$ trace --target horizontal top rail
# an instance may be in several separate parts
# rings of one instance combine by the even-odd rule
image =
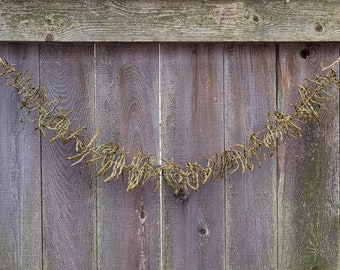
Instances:
[[[340,0],[321,0],[315,1],[296,0],[252,1],[248,0],[228,1],[191,0],[187,1],[146,0],[140,1],[111,1],[87,0],[25,1],[0,0],[0,41],[12,42],[31,41],[82,42],[229,42],[295,42],[340,41]]]

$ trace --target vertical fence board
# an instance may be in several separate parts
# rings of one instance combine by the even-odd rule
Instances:
[[[327,111],[321,115],[320,126],[315,122],[308,123],[303,129],[303,140],[290,140],[282,146],[279,153],[279,269],[327,269],[331,270],[339,269],[339,151],[339,104],[334,102],[327,106]],[[296,83],[321,72],[319,62],[324,61],[326,65],[334,61],[339,55],[339,46],[335,44],[281,44],[280,48],[279,65],[280,74],[279,83],[281,96],[279,101],[283,111],[293,111],[288,103],[293,103],[298,99]]]
[[[153,153],[156,159],[159,155],[158,112],[158,44],[98,44],[96,49],[97,61],[97,92],[96,96],[97,102],[97,127],[102,130],[101,138],[103,143],[109,141],[118,142],[133,154],[140,149],[145,153]],[[98,190],[98,251],[99,269],[159,269],[159,195],[152,192],[155,182],[147,183],[143,188],[139,187],[130,193],[126,192],[127,183],[120,178],[109,183],[100,182]]]
[[[92,182],[89,171],[82,165],[71,167],[71,162],[64,159],[68,156],[75,154],[75,146],[70,144],[64,145],[58,141],[51,144],[47,143],[53,134],[49,133],[47,138],[43,140],[42,151],[43,201],[43,229],[44,267],[48,269],[90,269],[95,263],[96,254],[94,245],[95,229],[95,194],[92,187]],[[59,108],[63,108],[65,112],[74,109],[73,113],[70,117],[73,123],[71,127],[87,126],[89,133],[93,132],[94,108],[94,78],[93,45],[89,44],[43,44],[40,49],[41,55],[40,71],[41,83],[47,90],[51,99],[62,98]]]
[[[161,82],[162,104],[162,157],[166,159],[172,158],[181,165],[186,161],[197,161],[205,165],[205,156],[212,155],[216,152],[222,151],[224,138],[223,125],[223,45],[202,45],[168,44],[161,46]],[[220,178],[206,186],[200,186],[198,193],[191,191],[187,200],[183,201],[174,196],[173,192],[165,183],[163,203],[163,269],[224,269],[225,242],[224,227],[224,184]]]
[[[277,208],[276,201],[276,164],[275,159],[270,159],[263,162],[261,168],[251,173],[242,174],[238,172],[230,176],[226,183],[226,203],[227,259],[229,269],[276,269],[276,212]],[[247,139],[251,131],[261,130],[264,126],[267,112],[275,109],[276,103],[275,58],[275,45],[269,45],[247,44],[237,45],[225,45],[224,61],[225,65],[225,117],[226,149],[237,143],[248,144]]]
[[[41,269],[41,254],[42,250],[41,239],[41,185],[40,162],[40,144],[39,133],[35,132],[33,127],[27,120],[26,112],[20,109],[20,99],[15,93],[14,88],[3,86],[3,78],[0,78],[1,97],[0,116],[1,125],[0,136],[0,167],[1,165],[0,175],[0,268],[8,270],[17,269]],[[38,53],[38,45],[29,44],[9,44],[5,45],[0,45],[0,57],[7,60],[11,63],[16,63],[19,70],[27,69],[35,73],[33,83],[37,83],[38,79],[39,62]]]

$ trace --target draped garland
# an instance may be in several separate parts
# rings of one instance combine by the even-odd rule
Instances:
[[[63,144],[74,143],[75,147],[75,154],[66,158],[73,161],[72,166],[82,162],[88,167],[95,162],[98,166],[96,177],[103,176],[106,183],[126,174],[127,184],[127,191],[132,191],[138,186],[142,186],[152,179],[156,182],[155,191],[159,188],[160,178],[169,185],[176,195],[183,199],[187,198],[189,190],[198,190],[200,185],[220,177],[224,177],[238,171],[244,173],[248,171],[252,172],[256,165],[261,166],[261,161],[268,156],[272,156],[285,138],[302,138],[301,126],[313,120],[320,121],[320,111],[327,109],[325,105],[327,101],[336,97],[334,90],[340,90],[340,82],[335,69],[336,64],[340,61],[340,56],[333,64],[322,69],[322,74],[304,80],[302,84],[298,85],[298,90],[299,99],[292,105],[293,113],[285,113],[277,111],[269,112],[264,127],[258,131],[252,131],[249,136],[247,145],[239,144],[233,145],[223,151],[206,158],[205,165],[197,162],[186,162],[184,166],[179,165],[173,160],[163,160],[161,165],[157,164],[152,154],[144,154],[139,150],[130,158],[123,146],[116,142],[110,141],[97,146],[96,141],[99,135],[98,131],[91,137],[86,136],[86,127],[72,128],[70,117],[72,111],[64,112],[63,108],[58,108],[61,98],[50,100],[45,89],[39,86],[31,85],[32,77],[27,75],[27,71],[17,70],[15,64],[10,64],[5,60],[0,59],[0,75],[5,79],[5,83],[14,88],[20,98],[21,108],[25,108],[28,112],[30,121],[35,123],[42,136],[46,137],[46,132],[51,132],[52,136],[50,143],[60,140]]]

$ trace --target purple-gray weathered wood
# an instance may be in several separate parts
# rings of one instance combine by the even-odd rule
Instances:
[[[109,44],[96,44],[97,70],[96,117],[96,127],[101,130],[101,142],[113,141],[121,143],[127,150],[131,150],[131,155],[140,149],[145,153],[152,153],[157,162],[159,156],[158,109],[158,44]],[[125,179],[120,178],[109,183],[98,182],[98,269],[159,269],[160,259],[160,221],[159,217],[160,213],[159,194],[152,192],[156,182],[149,182],[143,187],[138,187],[130,193],[126,192],[127,184]]]
[[[84,165],[70,166],[71,162],[66,160],[66,157],[75,154],[75,145],[71,143],[64,145],[58,141],[51,144],[47,141],[54,135],[49,131],[47,138],[43,140],[42,146],[43,210],[43,259],[44,269],[93,269],[96,265],[96,203],[94,179],[91,175],[91,170],[87,170]],[[40,46],[40,71],[41,85],[47,89],[51,100],[61,96],[62,100],[59,107],[67,111],[75,109],[70,117],[73,123],[72,127],[87,126],[89,133],[93,133],[94,118],[95,100],[93,44],[45,44]]]
[[[0,131],[0,167],[1,165],[0,175],[0,269],[41,269],[41,263],[42,250],[41,239],[41,209],[40,205],[41,197],[40,148],[40,142],[39,133],[35,132],[33,127],[27,120],[26,112],[20,109],[20,97],[17,96],[14,89],[3,85],[4,80],[0,77],[1,98],[0,102],[1,106],[0,119],[2,127]],[[17,64],[17,69],[28,69],[32,71],[38,71],[39,67],[38,46],[33,44],[4,44],[0,46],[0,57],[9,61]],[[38,74],[36,74],[34,82],[36,83],[39,79]]]
[[[196,161],[206,164],[205,156],[214,154],[223,150],[224,137],[223,120],[223,45],[213,45],[161,44],[160,54],[161,58],[160,66],[161,76],[162,110],[162,157],[168,160],[172,158],[178,163],[184,166],[186,161]],[[222,179],[217,179],[204,186],[200,186],[198,193],[192,190],[185,202],[174,196],[173,191],[164,183],[162,227],[163,232],[162,243],[163,269],[224,269],[225,257],[225,227],[224,204],[224,184]]]
[[[0,121],[1,125],[0,134],[0,221],[0,269],[41,269],[42,265],[41,224],[41,183],[40,160],[40,142],[39,133],[35,131],[33,125],[28,122],[25,110],[20,110],[20,97],[16,95],[14,88],[4,86],[4,79],[0,77],[0,89],[1,93],[0,106]],[[11,63],[17,63],[17,70],[27,69],[35,73],[33,83],[37,83],[39,79],[38,71],[39,67],[39,63],[38,46],[33,44],[0,44],[0,57],[7,60]]]
[[[282,146],[279,152],[279,180],[278,213],[278,265],[279,269],[309,269],[317,270],[324,269],[335,270],[340,268],[339,259],[339,150],[339,102],[333,100],[326,105],[327,112],[322,112],[319,125],[314,120],[303,127],[303,139],[286,141]],[[339,44],[306,44],[279,44],[279,72],[278,83],[280,92],[279,105],[283,111],[292,111],[290,104],[298,100],[297,83],[302,83],[305,78],[311,78],[316,74],[321,74],[320,63],[324,62],[327,66],[339,57]]]
[[[243,174],[239,171],[227,178],[226,185],[226,257],[227,269],[276,269],[277,251],[277,213],[276,178],[276,157],[262,162],[261,168],[255,167],[254,172]],[[268,111],[276,110],[276,84],[275,75],[276,71],[275,58],[275,45],[271,44],[264,45],[258,44],[226,44],[224,52],[224,98],[226,149],[237,143],[247,145],[250,131],[258,131],[263,129]]]
[[[0,77],[1,98],[0,165],[0,269],[183,269],[291,269],[314,270],[339,268],[339,109],[338,99],[329,103],[327,112],[321,113],[321,124],[309,123],[303,130],[303,139],[286,141],[279,150],[279,155],[263,161],[262,166],[251,173],[237,173],[224,180],[219,179],[199,188],[198,193],[191,191],[187,201],[181,201],[164,182],[160,191],[152,193],[155,179],[130,193],[126,193],[126,178],[107,183],[94,177],[92,166],[89,171],[82,165],[71,166],[65,157],[74,153],[73,145],[63,145],[59,142],[48,144],[51,133],[42,142],[42,159],[39,133],[27,119],[25,110],[20,110],[20,99],[10,87],[4,86]],[[262,130],[268,112],[277,109],[289,113],[290,105],[298,98],[296,84],[318,72],[321,60],[328,65],[339,56],[340,44],[252,44],[157,44],[90,43],[82,44],[0,44],[0,57],[18,64],[18,69],[29,69],[36,83],[46,88],[51,98],[62,97],[61,107],[66,111],[73,108],[75,112],[71,116],[75,127],[87,125],[89,135],[100,129],[99,142],[115,141],[120,143],[133,154],[140,149],[145,153],[153,153],[158,163],[160,158],[160,138],[163,158],[172,158],[183,165],[186,160],[205,162],[204,158],[237,143],[245,144],[250,131]],[[158,104],[160,91],[163,104]]]

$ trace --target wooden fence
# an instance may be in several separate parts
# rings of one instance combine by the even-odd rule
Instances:
[[[50,145],[27,119],[26,112],[19,108],[19,97],[0,80],[1,97],[0,114],[0,269],[177,269],[293,269],[324,270],[339,269],[339,101],[335,100],[328,104],[319,124],[312,122],[306,125],[303,131],[303,139],[285,141],[276,155],[264,161],[261,168],[246,174],[237,173],[225,179],[219,179],[199,188],[199,193],[191,192],[187,201],[177,199],[165,184],[158,192],[152,192],[154,182],[129,193],[125,192],[126,185],[120,180],[108,183],[94,177],[94,168],[87,169],[82,165],[72,167],[65,157],[73,153],[73,148],[56,142]],[[219,152],[235,143],[244,143],[249,131],[262,129],[268,111],[291,111],[289,104],[297,99],[297,83],[320,72],[320,61],[328,65],[340,55],[339,43],[275,43],[255,44],[218,43],[212,44],[148,43],[1,43],[0,57],[32,72],[35,82],[46,88],[51,98],[62,96],[61,106],[67,110],[74,109],[72,121],[88,127],[91,134],[97,130],[101,130],[100,141],[115,140],[133,152],[139,149],[153,153],[157,159],[173,157],[179,163],[187,161],[203,161],[205,156]]]

